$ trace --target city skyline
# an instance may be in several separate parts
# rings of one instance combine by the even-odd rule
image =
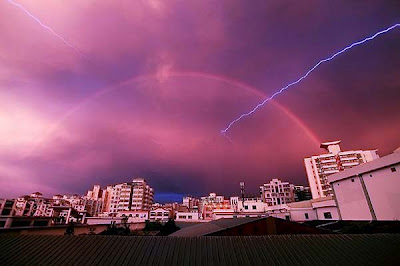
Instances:
[[[37,190],[45,194],[72,193],[83,194],[94,184],[114,184],[138,176],[144,177],[154,188],[160,198],[178,198],[187,193],[198,196],[214,191],[224,195],[239,194],[239,181],[245,181],[250,193],[258,192],[258,186],[276,177],[298,185],[308,185],[303,159],[323,153],[319,146],[324,141],[342,140],[342,150],[377,149],[380,156],[386,155],[399,147],[400,111],[398,104],[400,81],[400,28],[324,65],[307,80],[286,94],[280,96],[252,117],[234,126],[229,133],[230,142],[219,133],[229,121],[298,76],[322,58],[336,50],[399,21],[400,6],[395,3],[350,3],[341,0],[334,3],[284,1],[280,3],[254,2],[251,6],[245,1],[221,1],[214,3],[172,1],[168,4],[161,1],[114,2],[96,1],[74,2],[54,1],[43,3],[16,0],[89,58],[80,55],[41,27],[19,9],[5,1],[0,2],[1,27],[0,60],[0,197],[14,197]]]

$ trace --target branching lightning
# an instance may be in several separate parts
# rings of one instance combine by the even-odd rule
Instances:
[[[13,1],[14,0],[6,0],[10,3],[15,6],[19,8],[30,17],[33,19],[42,27],[58,38],[65,44],[76,51],[78,53],[82,56],[86,58],[88,57],[83,53],[76,47],[70,43],[60,35],[57,33],[51,28],[43,23],[42,22],[41,20],[28,11],[25,7],[18,3]]]
[[[241,115],[237,118],[231,121],[225,129],[221,130],[221,135],[222,133],[225,137],[228,130],[237,122],[246,117],[251,115],[261,107],[278,95],[280,94],[292,86],[298,84],[303,80],[312,72],[322,64],[329,61],[333,59],[337,56],[357,46],[365,43],[372,40],[380,35],[388,32],[396,28],[396,27],[400,27],[400,24],[396,24],[384,30],[378,32],[373,35],[362,40],[354,43],[346,47],[327,58],[320,61],[309,70],[301,77],[295,81],[282,88],[267,98],[257,105],[250,111]]]

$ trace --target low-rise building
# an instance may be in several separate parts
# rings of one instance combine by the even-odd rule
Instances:
[[[130,223],[143,223],[149,220],[149,212],[147,211],[122,211],[118,213],[117,217],[122,217],[122,218],[126,217],[128,218],[127,222]]]
[[[163,222],[167,222],[171,217],[171,211],[167,209],[162,208],[158,208],[150,211],[149,220],[155,222],[153,221]]]
[[[232,208],[234,212],[238,213],[249,214],[254,214],[265,213],[266,211],[266,206],[267,206],[265,202],[263,202],[262,198],[255,198],[257,197],[249,198],[241,198],[236,196],[234,197],[230,197],[230,203]]]
[[[319,198],[306,201],[294,202],[282,205],[278,205],[269,207],[268,211],[268,215],[274,217],[297,222],[302,222],[316,220],[331,220],[333,221],[340,220],[339,212],[334,199],[333,196],[326,196],[328,197]]]
[[[175,221],[180,222],[199,222],[201,221],[199,213],[197,211],[195,212],[176,212],[176,216]]]

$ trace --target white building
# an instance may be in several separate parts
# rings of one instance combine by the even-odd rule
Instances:
[[[289,183],[290,182],[283,182],[279,179],[273,179],[269,182],[271,183],[266,183],[262,186],[260,186],[260,192],[262,199],[268,206],[272,206],[284,204],[289,203],[294,201],[294,185]]]
[[[158,209],[151,210],[150,213],[149,217],[150,221],[166,222],[171,218],[171,214],[170,210],[169,210],[162,208],[156,208]]]
[[[339,210],[343,220],[400,220],[400,194],[399,190],[400,184],[400,148],[393,153],[383,157],[342,172],[332,175],[328,179],[333,188]]]
[[[127,222],[130,223],[143,223],[147,221],[145,220],[149,220],[149,212],[147,211],[122,211],[118,213],[117,217],[122,217],[122,218],[126,217],[128,218]]]
[[[332,190],[327,178],[330,175],[343,170],[349,169],[360,164],[374,160],[379,157],[376,152],[376,150],[355,150],[342,152],[340,148],[340,141],[322,142],[320,147],[326,149],[328,153],[307,158],[304,159],[305,166],[308,179],[311,190],[312,196],[314,198],[324,197],[328,195],[332,195]]]
[[[265,213],[266,211],[266,205],[261,198],[245,198],[243,199],[239,197],[230,197],[230,202],[232,210],[237,213],[250,214],[254,214]]]
[[[335,201],[332,196],[325,197],[306,201],[294,202],[282,205],[278,205],[274,206],[268,208],[268,215],[279,218],[293,221],[298,222],[302,222],[316,220],[329,220],[333,221],[340,220],[339,212],[337,207]]]
[[[222,203],[224,200],[224,196],[219,196],[215,194],[217,193],[210,193],[209,196],[207,196],[201,197],[201,203],[203,204],[207,204]]]
[[[175,221],[180,222],[201,222],[199,213],[197,211],[193,212],[182,212],[178,211],[177,213],[176,211],[176,216]]]

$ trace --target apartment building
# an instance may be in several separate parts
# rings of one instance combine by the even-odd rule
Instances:
[[[341,151],[340,145],[341,141],[326,142],[322,143],[320,147],[326,150],[327,153],[310,157],[304,159],[305,166],[308,179],[313,199],[330,195],[332,195],[332,189],[328,182],[328,176],[353,167],[379,158],[376,152],[378,150],[361,150]]]
[[[113,186],[109,189],[111,197],[109,205],[109,212],[114,213],[130,210],[150,210],[153,203],[154,192],[153,188],[150,187],[145,180],[141,178],[137,178],[132,180],[132,182],[117,184]],[[106,205],[109,203],[107,201]]]
[[[13,211],[14,201],[13,199],[0,199],[0,216],[4,216],[13,215]]]
[[[132,193],[132,210],[150,210],[153,203],[154,193],[154,189],[149,186],[146,181],[142,178],[137,178],[132,181],[133,190]]]
[[[308,200],[312,199],[312,196],[310,187],[307,187],[299,185],[295,185],[294,188],[294,199],[296,202]]]
[[[263,184],[265,185],[260,186],[260,191],[261,197],[264,203],[265,203],[269,206],[273,206],[277,205],[286,204],[294,201],[295,200],[294,193],[294,185],[289,183],[290,182],[283,182],[279,179],[273,179],[268,183]]]

